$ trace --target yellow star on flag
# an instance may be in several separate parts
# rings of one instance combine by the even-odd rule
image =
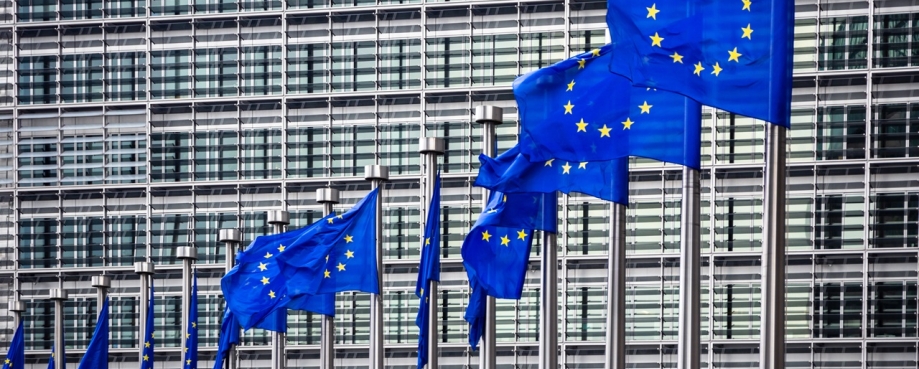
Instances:
[[[600,56],[600,49],[592,49],[591,52],[594,57]]]
[[[482,234],[482,240],[484,240],[489,243],[491,235],[489,234],[487,230],[484,230]]]
[[[264,276],[263,276],[260,281],[264,284],[262,285],[266,285],[270,283],[268,278]]]
[[[334,222],[334,218],[330,218],[327,220],[329,224],[333,224]]]
[[[555,159],[550,159],[545,162],[544,166],[548,167],[552,167],[552,163],[554,160]]]
[[[571,167],[567,161],[562,167],[563,169],[563,174],[570,174],[570,171]]]
[[[587,166],[588,162],[580,162],[578,166],[578,169],[585,169],[586,171],[586,164]]]
[[[266,271],[267,269],[267,264],[263,263],[260,262],[258,267],[260,270],[261,271]]]
[[[350,235],[346,235],[344,239],[345,239],[346,243],[350,243],[353,242],[353,237]]]
[[[504,246],[508,246],[510,241],[510,240],[506,235],[501,237],[501,245]]]
[[[144,361],[149,361],[149,357],[148,355],[144,355],[143,358]]]
[[[337,270],[340,271],[345,271],[345,264],[339,263],[337,266]]]
[[[426,247],[428,245],[430,245],[430,238],[428,237],[429,238],[425,238],[425,243]]]
[[[186,333],[186,338],[190,338],[190,334],[188,333]],[[186,349],[187,351],[187,348]]]
[[[326,270],[324,272],[324,278],[330,278],[330,271]]]
[[[266,252],[265,256],[263,257],[267,259],[272,257],[273,256],[270,252]]]
[[[643,101],[645,102],[642,105],[638,106],[641,110],[641,112],[640,114],[650,113],[650,109],[654,106],[648,104],[647,101]]]
[[[517,239],[524,240],[525,240],[528,235],[525,231],[526,230],[519,230],[521,231],[517,231]]]
[[[651,5],[653,6],[651,7],[645,7],[648,11],[646,18],[651,18],[656,20],[656,15],[661,11],[657,9],[656,8],[656,3]]]
[[[149,348],[150,346],[150,344],[148,340],[147,342],[145,342],[144,346]]]
[[[281,245],[277,248],[279,252],[283,252],[286,248],[285,246],[281,244]]]
[[[190,359],[187,359],[186,362],[187,365],[190,365],[191,361]]]
[[[599,128],[600,134],[601,134],[600,137],[610,137],[610,134],[611,128],[607,127],[608,126],[604,124],[603,127]]]
[[[570,99],[566,105],[564,105],[565,111],[564,115],[565,114],[572,114],[572,110],[574,106],[574,105],[571,104]]]
[[[753,31],[750,24],[748,22],[748,25],[744,28],[742,28],[743,33],[742,38],[746,38],[752,40],[751,36]]]
[[[192,328],[194,329],[198,328],[196,326],[196,322],[192,322]]]
[[[664,38],[660,37],[658,33],[656,31],[655,34],[652,36],[648,36],[651,38],[652,42],[652,46],[655,46],[662,47],[661,42],[662,40],[663,42]]]
[[[625,130],[630,129],[631,125],[635,123],[629,119],[631,118],[627,116],[627,120],[622,122],[623,126],[623,130]]]
[[[743,55],[742,54],[738,52],[736,47],[732,50],[728,51],[729,55],[729,61],[732,61],[739,62],[739,57]]]
[[[683,56],[679,54],[675,51],[673,55],[671,55],[669,56],[673,59],[673,63],[683,63],[682,58],[683,60]]]
[[[567,90],[565,91],[572,91],[575,84],[575,82],[573,79],[571,82],[567,84]]]
[[[713,70],[711,74],[713,74],[717,77],[723,69],[720,66],[718,62],[716,62],[713,66]]]
[[[743,4],[744,4],[742,10],[744,10],[751,11],[750,7],[752,3],[752,1],[750,0],[742,0]]]
[[[576,123],[577,127],[578,127],[577,132],[586,132],[586,126],[589,124],[585,122],[584,121],[582,117],[580,121],[581,122]]]
[[[586,60],[584,59],[579,59],[578,62],[579,66],[578,69],[584,69],[586,65]]]
[[[702,76],[700,74],[705,68],[703,67],[701,62],[696,63],[694,66],[695,69],[693,73],[696,75]]]
[[[275,292],[271,290],[270,289],[268,296],[272,299],[276,297]]]
[[[345,254],[347,259],[353,258],[354,254],[354,252],[350,250],[347,250]]]

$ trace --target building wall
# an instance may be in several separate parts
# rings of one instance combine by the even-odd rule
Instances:
[[[342,212],[371,188],[362,178],[363,164],[389,165],[392,179],[384,188],[386,363],[392,368],[414,368],[416,299],[413,295],[423,206],[417,138],[431,135],[445,139],[443,204],[442,368],[477,367],[477,353],[468,350],[463,312],[469,295],[458,247],[480,210],[481,190],[473,188],[482,129],[470,121],[474,106],[488,104],[504,107],[506,123],[498,127],[499,150],[510,148],[516,140],[516,111],[510,84],[516,76],[603,44],[605,1],[310,1],[99,1],[0,0],[0,312],[18,287],[25,302],[30,367],[45,367],[52,342],[52,305],[44,297],[61,283],[71,296],[66,305],[67,354],[72,365],[82,356],[95,320],[95,292],[89,278],[103,272],[112,277],[112,368],[136,368],[139,280],[131,265],[149,257],[156,265],[157,368],[173,368],[179,361],[181,270],[174,251],[180,246],[198,247],[202,366],[210,366],[223,303],[219,287],[226,247],[215,240],[218,228],[240,228],[246,242],[269,231],[265,211],[290,210],[293,228],[304,226],[321,216],[314,190],[329,185],[342,190]],[[788,138],[788,366],[796,368],[917,368],[919,253],[919,57],[919,4],[915,1],[798,1],[796,5],[793,122]],[[703,270],[703,365],[710,367],[757,367],[764,129],[763,122],[706,109],[703,118],[702,224]],[[628,226],[628,363],[638,369],[676,366],[681,168],[633,158]],[[560,200],[560,360],[569,368],[602,368],[609,205],[580,195]],[[522,300],[498,302],[499,367],[537,368],[539,246],[536,246]],[[369,327],[369,296],[345,293],[338,296],[336,320],[337,366],[366,368]],[[318,366],[319,318],[308,313],[291,313],[288,352],[291,367]],[[240,365],[249,368],[268,368],[268,334],[255,329],[245,333]],[[14,328],[10,314],[0,314],[0,347],[7,347]]]

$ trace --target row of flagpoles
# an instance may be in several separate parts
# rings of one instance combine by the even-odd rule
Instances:
[[[681,239],[681,277],[679,326],[680,368],[698,368],[700,340],[699,327],[700,250],[699,245],[700,182],[698,170],[684,167]],[[606,351],[607,369],[625,368],[625,205],[612,203],[610,221],[609,282]],[[555,233],[542,231],[540,322],[540,368],[556,368],[558,364],[557,323],[557,262]],[[197,368],[196,304],[197,284],[192,271],[196,253],[192,247],[181,247],[176,251],[183,264],[183,290],[188,292],[182,302],[185,315],[182,332],[183,368]],[[439,223],[439,185],[437,175],[437,157],[445,152],[443,139],[424,137],[419,142],[419,151],[423,157],[424,169],[422,196],[426,201],[423,238],[430,237],[430,229]],[[419,279],[419,286],[424,286],[420,297],[425,300],[419,313],[427,316],[420,324],[419,357],[424,357],[426,362],[419,361],[419,367],[438,368],[438,349],[437,278]],[[108,276],[93,276],[91,283],[97,290],[99,317],[92,341],[79,368],[107,367],[108,291],[112,284]],[[153,263],[138,262],[134,271],[141,276],[141,319],[146,323],[139,327],[141,368],[152,368],[153,360]],[[782,160],[773,159],[782,152],[781,131],[770,128],[767,155],[767,210],[781,200],[783,180],[776,179]],[[495,148],[495,126],[502,121],[502,109],[492,106],[478,106],[475,111],[475,120],[484,126],[482,154],[493,156]],[[480,355],[480,368],[495,368],[495,323],[494,298],[490,296],[486,306],[486,320]],[[55,341],[51,363],[55,369],[66,368],[63,355],[63,302],[68,297],[63,289],[50,291],[50,298],[55,301]],[[383,368],[381,297],[377,293],[371,306],[371,368]],[[775,315],[785,309],[772,307],[782,302],[771,294],[780,291],[782,279],[772,277],[768,269],[764,275],[763,320],[783,321]],[[334,319],[323,315],[320,351],[320,368],[331,369],[334,365]],[[22,313],[25,309],[24,302],[16,301],[10,307],[19,326],[4,368],[16,368],[15,363],[24,359],[13,352],[22,345]],[[382,282],[381,196],[376,196],[374,209],[377,282]],[[227,244],[226,271],[234,267],[234,254],[242,238],[237,229],[222,229],[217,240]],[[777,338],[783,337],[773,325],[763,323],[763,360],[776,360]],[[272,369],[286,368],[283,332],[272,332]],[[339,192],[331,187],[317,190],[317,202],[323,204],[323,216],[332,215],[332,206],[339,202]],[[374,182],[373,189],[379,189],[388,176],[387,168],[382,166],[367,166],[364,177]],[[784,264],[778,247],[764,247],[764,267],[775,270]],[[268,223],[274,227],[274,233],[282,233],[290,221],[287,211],[268,212]],[[226,351],[224,367],[230,369],[239,368],[233,346],[221,347]],[[766,237],[773,236],[772,243],[782,239],[780,230],[768,224],[782,224],[778,221],[770,221],[765,228]],[[435,239],[433,256],[439,265],[439,239]],[[488,208],[487,188],[483,197],[483,208]],[[778,217],[781,212],[766,211],[767,217]]]

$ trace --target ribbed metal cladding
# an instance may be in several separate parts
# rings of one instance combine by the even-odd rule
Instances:
[[[241,242],[241,233],[239,229],[232,228],[234,229],[220,229],[218,232],[218,242],[226,242],[224,243],[237,242],[235,243]]]

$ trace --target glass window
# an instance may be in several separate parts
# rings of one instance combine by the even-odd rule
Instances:
[[[268,95],[281,93],[281,46],[276,46],[242,47],[241,70],[240,76],[242,85],[241,90],[242,95]]]
[[[49,104],[57,102],[57,95],[59,91],[57,85],[59,78],[57,71],[58,65],[58,61],[56,56],[51,55],[47,56],[21,57],[18,68],[18,88],[19,86],[18,97],[21,104]]]
[[[191,96],[191,57],[190,50],[169,50],[167,51],[157,51],[151,52],[151,98],[158,99],[187,98]],[[202,78],[207,78],[205,74]]]
[[[820,36],[818,70],[863,69],[867,68],[867,46],[868,24],[867,16],[853,16],[849,17],[820,18]]]
[[[817,160],[860,159],[865,157],[865,106],[836,106],[834,107],[819,107],[817,115]]]
[[[110,101],[127,100],[142,100],[146,99],[146,57],[144,52],[124,52],[122,53],[106,53],[106,60],[105,75],[106,83],[106,99]]]

